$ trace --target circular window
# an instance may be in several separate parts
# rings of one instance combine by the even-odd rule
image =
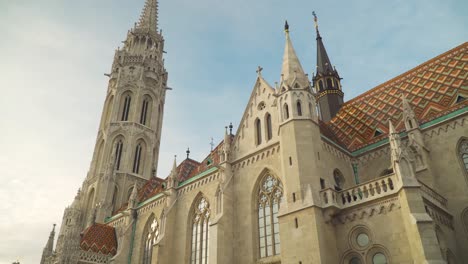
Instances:
[[[370,231],[367,227],[363,226],[357,226],[352,229],[350,234],[349,239],[350,246],[356,250],[361,250],[359,251],[365,250],[371,246],[372,244],[372,235]]]
[[[349,262],[349,264],[362,264],[361,260],[357,257],[353,257]]]
[[[258,109],[258,110],[262,110],[265,109],[266,105],[265,106],[265,102],[261,102],[260,104],[259,102]]]
[[[388,263],[387,260],[386,256],[382,253],[377,253],[373,256],[372,263],[375,264],[386,264]]]
[[[370,241],[369,236],[365,233],[360,233],[357,237],[356,241],[358,245],[358,246],[363,247],[364,247],[368,246]]]

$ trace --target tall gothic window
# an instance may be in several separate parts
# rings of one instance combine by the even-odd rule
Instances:
[[[140,142],[136,147],[135,149],[134,160],[132,172],[138,174],[140,173],[140,168],[142,157],[142,145]]]
[[[257,118],[255,121],[256,138],[256,145],[258,145],[262,143],[261,128],[261,123],[260,119]]]
[[[121,121],[128,121],[129,111],[130,111],[131,97],[130,95],[126,95],[124,101],[122,112],[121,119]]]
[[[156,243],[159,238],[160,232],[160,226],[157,220],[154,218],[147,227],[147,230],[144,236],[145,242],[144,240],[144,245],[143,264],[151,264],[152,255],[153,247]]]
[[[280,254],[281,249],[280,244],[278,214],[279,208],[283,193],[282,183],[275,177],[269,174],[267,174],[262,180],[259,187],[258,198],[258,217],[259,239],[259,245],[260,257],[262,258]]]
[[[296,105],[297,107],[297,112],[298,116],[302,116],[302,110],[301,101],[298,100]]]
[[[209,234],[209,224],[210,210],[208,201],[203,197],[202,197],[194,208],[192,224],[191,254],[191,264],[208,264],[208,256]]]
[[[148,109],[150,104],[150,100],[147,98],[145,98],[142,104],[142,107],[140,117],[140,124],[145,125],[147,124],[148,114]]]
[[[120,169],[122,153],[123,149],[123,144],[122,140],[120,140],[116,143],[115,152],[115,166],[116,170],[118,170]]]
[[[465,172],[468,173],[468,140],[466,139],[465,139],[461,141],[459,145],[459,155],[464,168]]]
[[[265,121],[266,125],[266,130],[267,140],[273,139],[272,138],[272,123],[271,116],[268,112],[266,115]]]

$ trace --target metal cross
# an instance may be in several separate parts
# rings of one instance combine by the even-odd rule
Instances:
[[[261,73],[263,69],[261,66],[258,66],[257,71],[256,71],[259,76],[261,76]]]

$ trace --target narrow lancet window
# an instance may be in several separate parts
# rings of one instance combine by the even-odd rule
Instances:
[[[272,123],[271,116],[268,112],[266,115],[266,121],[265,119],[266,124],[267,140],[271,140],[272,138]]]
[[[122,152],[123,148],[123,144],[122,140],[119,140],[116,145],[115,152],[115,169],[118,170],[120,169],[121,163]]]
[[[124,100],[124,102],[122,112],[121,121],[128,121],[129,111],[130,111],[131,97],[130,95],[127,95]]]
[[[208,254],[209,238],[209,226],[210,210],[208,201],[203,197],[202,197],[194,209],[192,223],[191,251],[191,264],[208,264],[208,260],[209,258]]]
[[[142,152],[142,146],[143,145],[139,144],[136,146],[134,158],[133,168],[132,172],[138,174],[140,173],[140,167]]]
[[[262,143],[261,128],[261,123],[260,119],[256,119],[255,123],[256,135],[256,145],[258,145]]]
[[[140,124],[145,125],[146,125],[147,121],[148,110],[149,106],[149,100],[147,99],[145,99],[142,104],[142,107],[140,117]]]
[[[289,119],[289,109],[288,104],[284,104],[284,117],[285,119]]]
[[[302,116],[302,110],[301,101],[297,101],[297,105],[296,103],[297,107],[297,112],[298,116]]]
[[[259,187],[258,196],[258,212],[259,244],[260,258],[262,258],[280,254],[281,251],[280,244],[279,228],[278,215],[280,203],[283,195],[283,188],[281,182],[275,177],[269,174],[267,174],[262,180]]]

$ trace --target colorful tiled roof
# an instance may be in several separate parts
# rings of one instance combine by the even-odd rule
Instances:
[[[117,251],[117,239],[115,230],[113,227],[103,224],[96,223],[84,230],[82,235],[80,244],[80,248],[85,251],[91,251],[102,254],[107,255],[115,255]]]
[[[335,117],[327,123],[321,125],[322,134],[349,150],[354,151],[386,138],[388,131],[388,120],[391,119],[398,132],[404,130],[404,124],[402,118],[401,94],[404,94],[412,107],[420,124],[425,123],[464,107],[468,106],[468,41],[459,46],[428,61],[411,70],[396,77],[345,103]]]

